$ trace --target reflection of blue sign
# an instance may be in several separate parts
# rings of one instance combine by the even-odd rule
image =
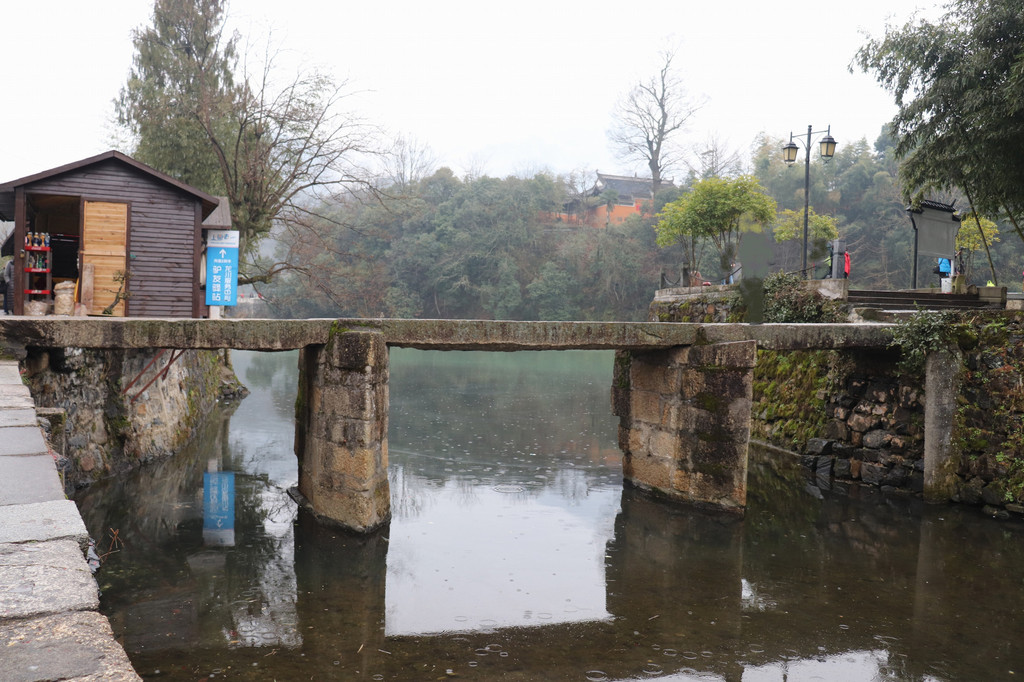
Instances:
[[[234,472],[205,472],[204,477],[204,517],[203,532],[205,544],[234,545],[235,494],[234,485]]]
[[[237,303],[239,232],[224,230],[211,230],[207,233],[206,276],[206,305],[233,306]]]

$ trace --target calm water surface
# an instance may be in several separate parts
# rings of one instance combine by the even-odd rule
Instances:
[[[362,539],[318,527],[297,510],[285,491],[298,480],[292,445],[297,355],[234,353],[236,371],[253,393],[232,412],[215,413],[196,448],[123,479],[95,485],[76,500],[106,562],[98,574],[103,608],[136,668],[146,679],[339,680],[929,680],[1024,680],[1024,523],[990,521],[971,509],[931,507],[858,488],[820,489],[785,458],[758,455],[752,465],[748,514],[742,522],[655,503],[622,486],[615,420],[609,413],[612,354],[593,352],[492,354],[391,351],[390,469],[393,519],[385,531]]]

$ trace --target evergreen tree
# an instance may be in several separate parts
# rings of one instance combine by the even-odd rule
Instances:
[[[225,6],[223,0],[155,0],[151,25],[132,32],[135,54],[129,76],[115,103],[118,122],[132,133],[136,144],[133,156],[144,163],[211,194],[220,195],[226,191],[220,165],[203,121],[224,131],[230,130],[231,109],[234,96],[233,73],[238,35],[224,36]]]
[[[290,79],[275,72],[273,54],[267,54],[258,73],[238,72],[237,35],[224,38],[226,16],[224,0],[155,0],[152,26],[134,32],[136,55],[130,75],[117,103],[119,121],[135,135],[137,158],[179,179],[211,193],[228,196],[233,225],[240,233],[241,283],[267,280],[295,264],[257,262],[258,242],[279,226],[284,240],[302,241],[328,216],[315,213],[354,189],[367,188],[369,175],[355,161],[371,149],[373,130],[340,109],[345,95],[344,84],[319,71],[300,72]]]

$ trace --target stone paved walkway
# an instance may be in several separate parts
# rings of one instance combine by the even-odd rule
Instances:
[[[15,361],[0,361],[0,680],[7,682],[41,682],[54,680],[97,681],[140,680],[113,634],[107,619],[98,612],[98,587],[86,561],[87,531],[74,503],[65,498],[55,463],[38,424],[35,406]]]

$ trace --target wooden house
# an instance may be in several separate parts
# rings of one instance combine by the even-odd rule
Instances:
[[[0,219],[14,222],[14,231],[1,250],[15,259],[14,314],[22,314],[45,308],[59,282],[73,282],[76,308],[82,314],[110,314],[137,317],[206,317],[207,310],[201,289],[201,263],[204,220],[216,210],[219,200],[114,150],[0,185]]]

